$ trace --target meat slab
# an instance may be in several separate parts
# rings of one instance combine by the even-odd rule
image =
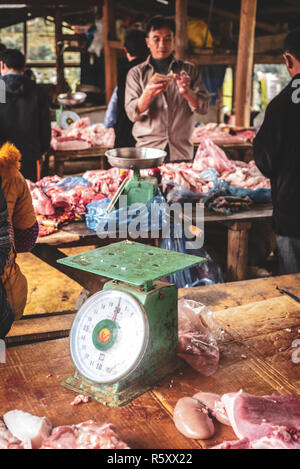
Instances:
[[[273,394],[269,396],[256,396],[246,393],[241,390],[237,393],[232,393],[224,394],[221,399],[224,405],[231,424],[237,437],[239,438],[240,442],[226,442],[213,449],[234,449],[240,445],[249,446],[249,449],[300,449],[300,395],[287,395]]]
[[[66,425],[53,428],[49,419],[45,417],[38,417],[19,410],[14,410],[7,413],[3,416],[4,422],[0,417],[0,449],[129,449],[129,446],[119,438],[112,423],[98,424],[91,420],[74,425]]]

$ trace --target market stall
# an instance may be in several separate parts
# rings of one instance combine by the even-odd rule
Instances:
[[[37,318],[24,319],[14,326],[9,336],[6,365],[0,365],[2,379],[0,385],[1,397],[0,414],[16,408],[40,416],[47,416],[54,426],[75,424],[91,419],[99,423],[112,422],[120,438],[134,449],[194,449],[209,448],[225,441],[238,439],[231,427],[223,425],[214,420],[215,435],[206,441],[186,438],[176,428],[172,419],[174,408],[178,400],[201,391],[221,394],[231,392],[244,391],[257,396],[269,395],[276,391],[281,394],[300,394],[298,365],[291,361],[291,343],[297,337],[300,324],[299,307],[295,301],[279,293],[276,286],[285,288],[297,294],[300,286],[299,274],[288,276],[183,290],[178,295],[201,302],[210,308],[224,331],[224,339],[220,345],[221,359],[219,369],[210,377],[205,377],[189,367],[185,367],[179,372],[168,377],[161,383],[126,406],[117,409],[109,408],[93,400],[75,407],[71,405],[75,396],[73,392],[61,386],[61,381],[73,373],[74,369],[70,356],[67,336],[72,317],[68,315],[43,318],[35,330],[35,337],[28,331],[29,323],[37,324]]]

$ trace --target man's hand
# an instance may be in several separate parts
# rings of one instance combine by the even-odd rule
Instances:
[[[138,109],[140,113],[142,113],[146,111],[149,107],[154,98],[166,91],[168,84],[166,83],[160,83],[156,84],[149,82],[146,87],[143,93],[138,102]]]
[[[186,72],[182,71],[181,70],[180,75],[176,74],[175,77],[179,91],[180,94],[185,95],[187,94],[190,89],[191,79],[189,75]]]

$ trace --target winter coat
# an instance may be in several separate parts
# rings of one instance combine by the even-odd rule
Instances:
[[[14,229],[25,230],[32,227],[36,222],[36,218],[33,207],[31,195],[26,181],[19,171],[21,154],[12,144],[4,144],[0,150],[0,176],[2,179],[2,188],[6,200],[10,223],[10,231],[12,242],[12,246],[9,256],[9,261],[5,268],[1,278],[5,288],[9,302],[15,314],[16,320],[22,316],[26,303],[27,295],[27,281],[16,261],[16,251],[14,245]]]

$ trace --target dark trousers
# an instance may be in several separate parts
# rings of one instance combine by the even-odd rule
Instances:
[[[296,238],[277,235],[276,238],[278,250],[279,258],[279,275],[292,274],[300,272],[300,238]]]

